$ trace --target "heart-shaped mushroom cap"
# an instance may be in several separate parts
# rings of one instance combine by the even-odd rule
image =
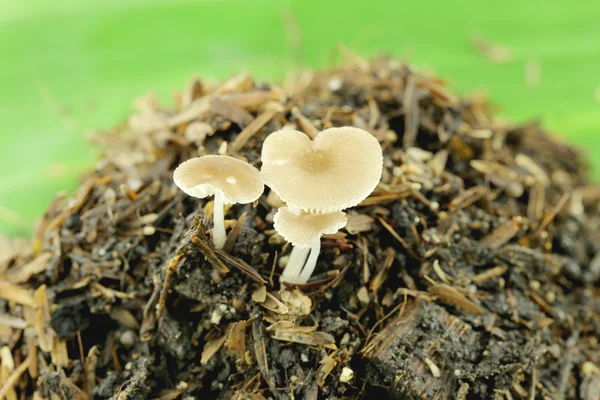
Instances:
[[[371,193],[380,181],[382,172],[383,158],[381,146],[375,137],[367,131],[353,127],[329,128],[319,133],[313,142],[302,132],[291,130],[281,130],[270,134],[264,142],[262,152],[262,167],[261,172],[267,185],[278,194],[281,199],[291,207],[312,212],[331,212],[345,209],[357,205]]]
[[[216,190],[221,190],[224,195],[224,202],[228,204],[235,203],[247,204],[257,200],[263,192],[264,188],[263,180],[258,170],[246,162],[227,156],[208,155],[188,160],[179,165],[174,172],[174,180],[177,186],[187,194],[194,197],[203,198],[214,194]]]
[[[338,211],[327,213],[313,214],[305,212],[301,212],[297,214],[293,212],[287,207],[279,208],[273,219],[275,228],[279,235],[295,246],[301,248],[310,248],[319,240],[323,234],[333,234],[343,227],[347,225],[347,217],[344,212]]]

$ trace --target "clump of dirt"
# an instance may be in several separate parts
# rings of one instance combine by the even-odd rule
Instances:
[[[106,149],[94,172],[88,175],[72,198],[56,197],[40,223],[30,247],[4,242],[0,288],[1,393],[6,398],[224,399],[411,398],[464,399],[499,398],[549,398],[596,399],[600,390],[600,211],[600,188],[590,183],[579,153],[544,132],[536,124],[516,125],[495,119],[484,99],[461,99],[449,92],[439,80],[421,75],[399,61],[383,58],[369,64],[360,59],[334,72],[304,73],[281,87],[239,75],[213,88],[195,80],[177,99],[174,107],[165,109],[148,96],[136,101],[137,112],[126,123],[93,138]],[[278,278],[291,247],[273,230],[272,219],[279,201],[267,191],[256,204],[227,209],[228,240],[223,250],[215,250],[210,239],[212,202],[185,196],[172,182],[173,169],[182,161],[202,154],[228,154],[260,167],[260,146],[269,133],[287,127],[314,133],[333,126],[355,126],[372,132],[384,150],[384,172],[380,184],[366,200],[349,211],[349,225],[338,234],[325,236],[315,276],[306,285],[281,287]]]

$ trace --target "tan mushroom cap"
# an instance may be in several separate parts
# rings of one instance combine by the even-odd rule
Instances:
[[[224,202],[228,204],[237,203],[251,203],[260,197],[264,189],[263,179],[258,170],[246,162],[227,156],[210,155],[186,160],[175,169],[173,178],[177,186],[188,195],[199,198],[203,198],[214,194],[216,190],[221,190],[224,195]]]
[[[274,217],[274,226],[279,235],[296,247],[303,248],[310,248],[319,240],[323,234],[333,234],[346,225],[347,221],[347,217],[345,213],[338,211],[329,213],[313,214],[305,212],[295,213],[287,207],[278,208],[278,210]]]
[[[270,134],[264,142],[262,152],[262,167],[261,172],[267,185],[273,189],[285,203],[293,207],[312,212],[332,212],[355,206],[363,200],[375,189],[381,178],[383,163],[382,149],[376,138],[367,131],[352,127],[326,129],[318,134],[314,141],[302,132],[291,130],[281,130]]]

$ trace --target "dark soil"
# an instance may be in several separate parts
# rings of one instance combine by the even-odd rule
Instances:
[[[47,211],[30,246],[4,245],[0,298],[2,361],[0,380],[6,398],[67,399],[87,398],[146,399],[325,399],[358,398],[429,399],[599,399],[600,387],[600,188],[590,183],[579,153],[544,132],[537,124],[515,125],[495,119],[484,99],[458,99],[433,78],[422,76],[395,60],[381,59],[369,64],[356,58],[349,67],[336,71],[301,75],[281,88],[241,75],[213,88],[196,81],[177,98],[175,108],[162,108],[149,97],[136,101],[137,112],[127,123],[93,138],[107,149],[94,172],[87,176],[73,198],[58,197]],[[272,219],[279,201],[267,192],[255,205],[233,205],[226,214],[231,231],[225,251],[215,251],[210,238],[212,203],[185,196],[172,182],[172,171],[181,161],[203,154],[230,154],[260,167],[261,144],[267,135],[286,126],[312,133],[333,126],[356,126],[370,131],[380,140],[385,157],[382,181],[371,196],[349,212],[349,226],[337,234],[324,237],[315,277],[303,287],[281,287],[277,278],[291,248],[273,230]]]

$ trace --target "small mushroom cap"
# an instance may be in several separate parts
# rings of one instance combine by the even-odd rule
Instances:
[[[278,209],[274,217],[274,226],[277,232],[287,241],[300,248],[310,248],[319,240],[323,234],[333,234],[346,225],[347,221],[347,217],[345,213],[338,211],[327,213],[313,214],[301,211],[299,214],[294,213],[289,207],[283,207]]]
[[[270,134],[264,142],[262,152],[262,167],[261,172],[267,185],[272,188],[286,204],[292,207],[311,212],[330,212],[342,210],[357,205],[373,191],[381,179],[383,163],[382,149],[376,138],[368,132],[355,127],[328,128],[318,134],[314,141],[302,132],[291,130],[281,130]]]
[[[227,156],[209,155],[188,160],[179,165],[175,170],[173,178],[177,186],[188,195],[199,198],[203,198],[214,194],[216,190],[222,190],[225,204],[240,203],[250,203],[258,199],[264,190],[264,182],[258,170],[246,162]]]

